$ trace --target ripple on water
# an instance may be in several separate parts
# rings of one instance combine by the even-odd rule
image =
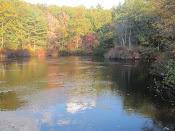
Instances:
[[[107,68],[104,66],[96,66],[96,68]]]
[[[128,67],[132,67],[132,65],[129,65],[127,64],[122,66]]]
[[[77,69],[87,69],[91,67],[89,66],[84,66],[76,68]]]
[[[0,69],[0,72],[11,71],[15,71],[13,72],[18,71],[22,71],[20,70],[12,70]]]
[[[3,83],[7,82],[5,81],[0,81],[0,84]]]
[[[146,69],[139,66],[130,71],[130,67],[124,67],[127,66],[136,66],[129,62],[102,62],[95,61],[92,59],[78,59],[75,57],[71,57],[70,61],[64,61],[68,59],[61,56],[59,63],[57,59],[46,59],[37,62],[37,68],[31,63],[18,64],[21,65],[26,65],[30,64],[30,66],[16,66],[16,62],[7,68],[4,66],[0,68],[0,111],[0,130],[70,130],[68,129],[77,130],[116,130],[120,127],[120,130],[127,130],[127,128],[135,130],[141,130],[147,127],[157,126],[157,124],[153,125],[145,125],[145,122],[152,122],[152,120],[159,125],[165,124],[162,130],[171,130],[171,125],[174,124],[173,120],[174,116],[172,111],[168,109],[160,109],[157,105],[162,103],[157,102],[157,99],[153,101],[145,94],[145,90],[140,89],[145,85],[146,77],[137,73]],[[1,71],[9,68],[11,72],[1,72]],[[22,69],[20,73],[14,71],[17,69]],[[163,115],[164,113],[168,113],[168,115]],[[168,122],[164,122],[167,118]],[[21,79],[17,79],[18,76]],[[170,109],[174,110],[174,108],[170,108]]]
[[[0,94],[11,92],[14,90],[9,90],[11,89],[7,90],[0,91]]]
[[[49,75],[61,76],[67,75],[64,73],[52,73]]]

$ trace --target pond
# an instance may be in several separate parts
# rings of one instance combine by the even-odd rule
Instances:
[[[149,62],[129,61],[108,61],[100,57],[86,57],[70,56],[68,57],[46,58],[44,57],[19,60],[1,60],[0,65],[0,130],[3,131],[12,130],[17,131],[21,130],[44,131],[108,131],[118,130],[125,131],[131,130],[135,131],[146,130],[175,130],[175,106],[165,101],[161,101],[158,96],[153,93],[149,87],[150,83],[148,75]]]

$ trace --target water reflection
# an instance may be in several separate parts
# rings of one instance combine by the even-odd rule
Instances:
[[[10,91],[6,90],[8,91],[4,91],[2,92],[1,90],[0,95],[0,108],[2,111],[5,110],[15,110],[21,106],[22,104],[23,106],[23,102],[21,101],[19,101],[18,97],[17,99],[17,95],[14,91]]]
[[[51,130],[131,130],[173,130],[175,125],[175,119],[174,106],[164,103],[156,98],[152,92],[148,87],[148,77],[147,70],[150,65],[146,62],[141,62],[137,61],[133,62],[119,61],[106,61],[102,58],[88,57],[60,57],[58,58],[33,58],[22,61],[4,61],[0,62],[0,130]]]

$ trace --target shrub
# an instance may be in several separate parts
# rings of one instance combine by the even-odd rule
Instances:
[[[46,55],[46,51],[43,49],[39,49],[41,50],[37,49],[35,52],[35,55],[38,56],[45,56]]]
[[[163,53],[159,56],[157,58],[155,62],[154,60],[154,62],[151,66],[153,67],[151,68],[149,73],[153,75],[158,76],[162,78],[163,78],[167,71],[167,68],[166,70],[165,66],[170,59],[174,59],[173,55],[171,55],[173,54],[169,52],[165,52]]]
[[[5,50],[4,55],[9,58],[23,57],[29,57],[30,55],[29,51],[25,49],[25,50],[20,49],[16,50],[9,49]]]
[[[174,87],[175,89],[175,62],[172,58],[171,60],[169,60],[165,66],[165,69],[167,70],[167,74],[166,72],[163,79],[163,82],[162,83],[166,86],[170,87]]]
[[[119,46],[119,47],[114,48],[110,49],[110,50],[106,55],[105,53],[105,58],[112,59],[122,59],[124,55],[123,54],[125,51],[126,53],[126,48],[124,47]]]
[[[74,55],[85,55],[86,53],[86,51],[82,49],[78,49],[73,52],[71,53]]]
[[[64,48],[61,50],[60,50],[58,54],[62,56],[66,56],[71,54],[70,53],[68,49]]]
[[[48,50],[47,51],[47,56],[53,56],[55,54],[55,50],[51,49],[50,49]]]
[[[111,49],[108,53],[104,55],[106,57],[104,58],[113,59],[140,59],[140,55],[137,49],[136,48],[128,49],[127,48],[122,46],[118,46],[118,47]]]
[[[153,59],[151,60],[156,60],[156,59],[158,55],[158,54],[155,50],[154,48],[148,47],[149,48],[144,48],[139,51],[141,56],[141,59],[151,59],[149,60]]]
[[[5,49],[0,49],[0,54],[3,54],[7,51]]]

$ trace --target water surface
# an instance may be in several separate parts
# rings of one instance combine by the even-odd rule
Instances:
[[[137,61],[133,62],[129,61],[107,61],[100,57],[75,57],[44,58],[33,58],[21,60],[1,60],[0,65],[0,130],[4,131],[11,130],[17,131],[21,130],[44,131],[73,131],[96,131],[131,130],[135,131],[146,130],[174,130],[175,124],[175,111],[174,105],[169,104],[165,101],[159,101],[158,96],[154,95],[149,87],[148,70],[150,63]]]

